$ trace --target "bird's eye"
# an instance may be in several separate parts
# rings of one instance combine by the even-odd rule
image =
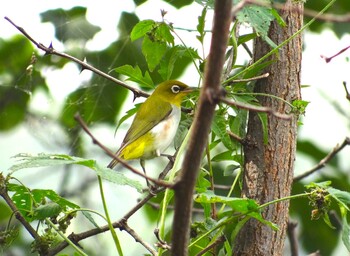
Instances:
[[[179,93],[181,90],[180,86],[177,85],[173,85],[171,88],[172,92],[175,94]]]

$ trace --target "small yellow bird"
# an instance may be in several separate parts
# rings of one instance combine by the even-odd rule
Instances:
[[[170,80],[159,84],[153,92],[140,107],[122,143],[120,149],[114,154],[118,157],[124,160],[139,159],[144,172],[144,160],[153,158],[159,156],[166,150],[173,140],[179,125],[181,114],[181,103],[184,97],[194,90],[196,88],[190,87],[183,83],[175,80]],[[107,167],[112,169],[117,165],[118,161],[114,158]]]

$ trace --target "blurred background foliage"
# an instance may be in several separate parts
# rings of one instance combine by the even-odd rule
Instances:
[[[91,128],[107,124],[112,134],[118,117],[128,96],[127,90],[94,74],[66,96],[62,105],[58,112],[38,111],[30,106],[32,98],[40,91],[50,101],[52,97],[51,87],[46,78],[46,71],[52,69],[62,69],[71,62],[66,59],[55,56],[45,55],[34,47],[23,35],[19,34],[8,39],[0,39],[0,132],[4,134],[21,126],[28,129],[28,123],[36,119],[44,126],[46,131],[53,129],[59,129],[62,137],[61,142],[67,153],[83,157],[86,150],[81,131],[73,117],[78,111]],[[56,39],[62,43],[65,52],[80,59],[85,59],[93,66],[117,78],[124,79],[112,69],[128,64],[132,66],[138,65],[144,74],[148,70],[155,84],[159,83],[162,79],[157,71],[150,72],[141,50],[141,40],[131,41],[129,35],[132,29],[139,19],[135,12],[123,12],[116,28],[120,36],[106,48],[97,51],[87,51],[85,46],[102,28],[90,23],[86,17],[87,8],[83,6],[79,6],[68,9],[52,9],[39,14],[43,23],[48,22],[54,26]],[[336,229],[332,230],[321,221],[310,221],[311,207],[307,206],[307,200],[296,200],[291,202],[291,219],[297,221],[300,244],[305,252],[310,253],[319,250],[322,255],[331,255],[334,251],[339,242],[339,231],[340,227],[335,224]],[[349,180],[350,164],[344,170],[337,156],[311,181],[316,182],[331,180],[334,187],[348,191],[350,186]],[[302,154],[312,163],[317,164],[329,151],[319,148],[313,140],[298,141],[298,154]],[[327,21],[318,20],[311,25],[310,30],[319,33],[326,29],[330,29],[340,38],[345,34],[349,34],[349,23],[336,23]],[[329,10],[330,14],[341,15],[350,13],[350,0],[339,0]],[[190,64],[190,58],[186,57],[177,59],[172,78],[179,78]],[[18,248],[25,252],[29,252],[29,244],[21,228],[19,237],[13,242],[13,248]],[[12,212],[0,200],[0,219],[1,229],[5,228]],[[311,10],[318,11],[327,4],[328,0],[310,0],[305,2],[305,8]],[[177,1],[164,1],[177,8],[196,3],[190,0],[179,0]],[[309,180],[296,182],[293,187],[293,194],[305,192],[304,186]],[[157,209],[150,206],[145,209],[150,221],[156,221]],[[218,175],[215,180],[220,184],[230,184],[234,177]],[[343,110],[340,114],[344,116],[344,126],[350,127],[349,110]],[[135,8],[148,0],[134,0]],[[7,255],[16,255],[15,250],[6,250]],[[219,173],[224,173],[225,166],[219,165],[216,167],[224,169]],[[308,21],[312,17],[306,16],[304,21]],[[19,143],[18,153],[22,152]],[[73,191],[64,191],[68,194]],[[46,120],[41,119],[45,116]]]

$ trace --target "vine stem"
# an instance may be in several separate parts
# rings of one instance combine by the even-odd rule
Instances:
[[[123,256],[122,248],[121,247],[120,242],[117,235],[115,230],[114,229],[113,224],[111,221],[109,214],[108,209],[105,198],[104,193],[103,186],[103,182],[101,176],[98,175],[98,180],[100,192],[101,198],[103,205],[104,210],[108,224],[110,230],[114,241],[119,255],[122,256]]]

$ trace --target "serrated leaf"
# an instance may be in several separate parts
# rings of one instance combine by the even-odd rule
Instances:
[[[274,15],[271,13],[271,9],[263,6],[253,5],[247,5],[242,8],[242,9],[237,15],[237,19],[242,23],[247,23],[251,25],[254,29],[255,32],[259,35],[271,45],[271,44],[275,45],[268,37],[268,33],[271,21],[275,19]]]
[[[149,32],[152,30],[156,23],[155,21],[151,20],[143,20],[136,24],[132,30],[130,35],[131,41],[134,41],[144,36]]]
[[[174,44],[174,37],[171,33],[170,26],[163,22],[159,23],[158,24],[158,25],[154,32],[155,40],[158,41],[163,41],[173,46]]]
[[[76,164],[83,165],[90,168],[94,168],[95,162],[95,160],[79,158],[80,157],[75,157],[63,154],[44,154],[32,155],[23,153],[15,156],[13,157],[16,158],[21,158],[22,163],[13,165],[9,169],[13,172],[17,171],[21,169],[30,168],[44,167],[61,165],[68,164]]]
[[[198,16],[197,32],[200,34],[195,37],[199,40],[199,41],[202,45],[203,44],[204,38],[206,33],[204,29],[205,29],[205,20],[207,11],[207,7],[204,7],[200,16]]]
[[[13,166],[9,168],[13,172],[21,169],[28,168],[34,168],[52,166],[62,165],[69,164],[76,164],[85,166],[93,170],[104,179],[120,185],[127,185],[136,189],[137,191],[142,192],[142,187],[140,183],[124,176],[121,172],[117,172],[106,167],[101,167],[97,165],[95,160],[76,157],[62,154],[41,154],[33,156],[26,154],[20,154],[14,157],[21,158],[22,163]]]
[[[104,179],[119,185],[127,185],[134,188],[139,192],[141,193],[143,188],[141,184],[137,181],[131,179],[127,177],[121,172],[116,171],[106,167],[103,167],[96,165],[96,170],[95,168],[96,173]]]
[[[120,74],[124,75],[128,77],[127,80],[133,81],[141,85],[142,86],[154,89],[154,84],[150,75],[147,70],[143,76],[141,69],[140,70],[139,66],[132,67],[131,65],[126,65],[113,69]]]
[[[167,46],[165,42],[153,41],[148,38],[150,37],[144,37],[144,39],[142,45],[142,52],[145,57],[150,71],[152,72],[158,64],[159,64],[167,49]]]

